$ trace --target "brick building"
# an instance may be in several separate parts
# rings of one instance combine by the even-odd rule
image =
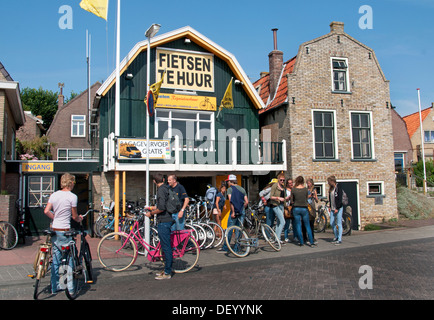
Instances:
[[[395,173],[403,173],[405,168],[409,168],[413,160],[413,149],[409,134],[407,125],[403,118],[398,114],[393,107],[391,110],[393,133],[393,138],[395,165]]]
[[[15,199],[16,201],[17,188],[16,184],[10,182],[10,177],[7,173],[7,161],[15,160],[15,141],[18,128],[25,124],[25,117],[21,102],[19,84],[18,82],[14,81],[0,61],[0,158],[0,190],[4,193],[8,193],[8,195],[0,195],[0,220],[5,220],[15,224],[16,220]]]
[[[390,108],[389,82],[383,73],[373,50],[345,33],[343,22],[331,22],[329,33],[300,45],[297,55],[289,60],[284,61],[282,52],[278,50],[276,39],[274,49],[269,55],[270,71],[263,74],[254,84],[265,105],[265,109],[260,110],[260,124],[263,129],[271,129],[272,140],[287,140],[287,176],[294,178],[299,175],[313,179],[320,195],[327,196],[327,177],[333,174],[349,196],[352,209],[354,229],[361,228],[368,223],[397,218],[397,207],[394,169],[392,124]]]
[[[432,160],[434,157],[434,119],[433,106],[432,106],[425,109],[421,110],[422,124],[423,129],[424,145],[424,152],[426,160]],[[407,131],[411,141],[412,147],[412,159],[416,162],[422,159],[421,142],[421,138],[420,119],[419,112],[416,112],[409,115],[403,117],[407,127]]]

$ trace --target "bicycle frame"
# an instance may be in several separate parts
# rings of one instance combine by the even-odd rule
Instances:
[[[140,234],[139,229],[139,219],[135,219],[133,226],[128,234],[124,233],[127,237],[123,245],[117,250],[119,251],[124,248],[124,246],[128,244],[131,238],[137,247],[137,241],[145,248],[145,251],[149,254],[145,255],[150,262],[154,262],[161,261],[163,256],[162,255],[161,244],[159,241],[156,247],[153,246],[145,241]],[[176,247],[186,239],[191,237],[191,231],[187,230],[181,230],[177,231],[173,231],[171,234],[171,239],[172,247]],[[184,244],[180,251],[178,250],[174,250],[174,258],[183,256],[186,250],[187,241]],[[135,255],[133,263],[134,263],[138,255]]]

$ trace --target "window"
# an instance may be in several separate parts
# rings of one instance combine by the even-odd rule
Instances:
[[[92,150],[88,149],[58,149],[57,161],[58,160],[85,160],[92,159]]]
[[[54,188],[55,177],[51,176],[29,176],[28,181],[29,186],[28,197],[28,207],[44,207],[47,203],[50,195],[55,191]]]
[[[72,115],[71,118],[71,137],[85,137],[86,133],[85,132],[86,116],[84,115]]]
[[[314,159],[336,159],[336,149],[335,126],[335,117],[334,112],[324,111],[313,111],[314,137]]]
[[[434,143],[434,131],[424,131],[424,142],[430,143]]]
[[[395,168],[395,172],[402,173],[404,168],[404,153],[399,153],[395,152],[394,154]]]
[[[352,144],[353,152],[353,159],[373,159],[372,136],[371,117],[371,113],[351,113]]]
[[[338,92],[348,92],[349,90],[348,79],[348,68],[347,59],[332,59],[332,73],[333,91]]]
[[[156,111],[155,130],[154,135],[158,138],[163,138],[166,133],[166,137],[173,137],[176,135],[180,135],[180,139],[183,139],[185,145],[187,140],[191,143],[195,141],[202,142],[206,140],[214,141],[215,137],[214,128],[214,112],[196,111],[176,110],[158,109]]]
[[[383,188],[384,190],[383,182],[381,181],[375,181],[373,182],[368,182],[368,195],[373,196],[383,195]]]

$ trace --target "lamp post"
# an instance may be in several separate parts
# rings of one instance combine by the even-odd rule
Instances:
[[[149,207],[149,197],[150,195],[149,190],[150,186],[149,171],[149,131],[150,121],[149,112],[147,109],[146,114],[146,206]],[[150,86],[150,53],[151,49],[150,46],[151,38],[155,36],[160,29],[161,25],[157,24],[152,24],[145,33],[145,35],[147,38],[147,81],[148,93]],[[150,244],[150,237],[149,233],[150,229],[150,219],[147,217],[145,217],[145,241]]]

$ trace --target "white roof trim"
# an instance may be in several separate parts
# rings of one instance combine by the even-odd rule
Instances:
[[[25,122],[25,117],[20,95],[19,83],[15,81],[0,81],[0,90],[5,90],[7,98],[11,106],[11,111],[13,114],[18,125],[23,125]]]

